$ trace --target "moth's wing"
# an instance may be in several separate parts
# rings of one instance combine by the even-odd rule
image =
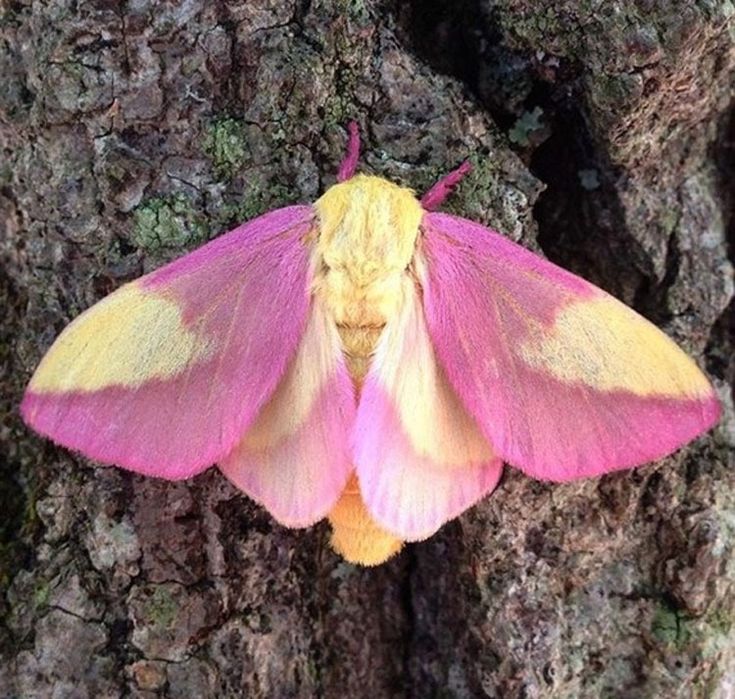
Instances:
[[[301,338],[309,304],[309,251],[306,239],[314,226],[311,207],[293,206],[270,212],[224,235],[193,252],[117,290],[78,317],[61,334],[41,362],[28,387],[21,408],[26,424],[57,442],[97,460],[155,476],[173,479],[191,477],[229,452],[273,392]]]
[[[277,389],[255,422],[230,454],[220,462],[220,468],[234,484],[263,505],[282,524],[293,527],[310,526],[328,514],[339,498],[352,470],[349,440],[355,414],[355,392],[342,355],[340,339],[334,322],[325,310],[319,298],[314,297],[306,329],[295,358]]]
[[[628,467],[663,457],[715,424],[721,411],[712,387],[693,361],[655,326],[606,293],[480,225],[447,214],[431,213],[423,217],[424,305],[431,341],[450,382],[501,457],[538,479],[567,480]]]
[[[371,515],[386,530],[404,540],[419,540],[430,536],[446,521],[455,517],[495,488],[502,471],[502,463],[460,402],[435,359],[425,322],[418,291],[413,282],[406,278],[403,288],[400,312],[384,328],[360,398],[355,430],[355,461],[362,496]]]

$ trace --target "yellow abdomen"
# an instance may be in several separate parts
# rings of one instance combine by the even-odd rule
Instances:
[[[332,528],[331,544],[335,551],[349,562],[364,565],[377,565],[384,562],[401,549],[403,542],[378,526],[370,517],[360,493],[356,475],[353,473],[342,495],[328,517]]]

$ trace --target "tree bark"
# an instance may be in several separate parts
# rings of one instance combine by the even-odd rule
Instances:
[[[733,260],[735,147],[733,6],[729,0],[644,1],[394,0],[126,0],[7,0],[0,9],[0,183],[2,335],[0,507],[0,697],[733,697],[735,683],[733,516]],[[16,408],[33,367],[65,324],[107,292],[268,208],[315,199],[334,179],[345,141],[344,124],[354,116],[363,126],[362,169],[422,190],[469,155],[476,167],[448,208],[488,224],[614,293],[666,330],[707,369],[722,397],[726,412],[718,428],[659,464],[564,486],[537,482],[508,467],[499,490],[426,542],[409,546],[386,565],[371,570],[349,566],[329,550],[326,524],[304,531],[284,530],[213,469],[189,482],[167,483],[92,464],[42,440],[23,427]]]

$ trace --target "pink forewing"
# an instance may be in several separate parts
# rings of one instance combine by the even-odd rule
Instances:
[[[719,404],[710,388],[700,395],[656,395],[649,391],[596,389],[591,368],[591,382],[567,380],[524,360],[521,348],[552,328],[559,313],[572,305],[611,300],[604,292],[480,225],[445,214],[431,213],[424,216],[422,245],[425,258],[424,305],[432,343],[452,385],[499,454],[510,463],[541,479],[566,480],[633,466],[662,457],[710,427],[719,418]],[[596,346],[594,332],[581,328],[573,346],[550,345],[549,356],[538,357],[553,370],[555,361],[566,361],[576,366],[584,365],[583,355],[609,355],[615,348]],[[681,372],[700,385],[707,382],[683,355],[680,361],[674,344],[657,338],[671,363],[681,362]],[[649,326],[644,320],[629,311],[636,324]],[[656,366],[644,367],[651,376],[662,370]]]
[[[145,295],[173,302],[180,310],[184,328],[199,336],[212,350],[206,357],[193,360],[174,376],[148,379],[139,385],[110,385],[95,390],[37,391],[29,389],[21,407],[27,424],[61,444],[95,459],[151,475],[173,479],[192,476],[229,452],[273,392],[295,352],[304,327],[309,300],[309,249],[303,241],[314,225],[311,207],[293,206],[265,214],[137,281]],[[139,337],[139,345],[130,351],[144,358],[146,353],[165,351],[166,337]],[[115,330],[106,329],[113,343]],[[74,324],[85,321],[82,315]]]

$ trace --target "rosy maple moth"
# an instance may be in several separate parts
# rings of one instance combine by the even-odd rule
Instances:
[[[215,463],[231,481],[287,527],[307,527],[327,516],[333,526],[332,545],[345,559],[362,564],[381,564],[405,542],[425,539],[497,487],[504,461],[535,478],[564,481],[635,466],[667,455],[717,422],[720,410],[713,388],[691,359],[661,331],[610,295],[481,225],[436,210],[469,167],[464,164],[421,197],[380,177],[355,174],[359,148],[357,126],[350,124],[350,144],[335,184],[314,203],[273,210],[112,293],[70,324],[51,347],[32,378],[22,404],[23,418],[36,431],[93,459],[165,479],[189,479]]]

